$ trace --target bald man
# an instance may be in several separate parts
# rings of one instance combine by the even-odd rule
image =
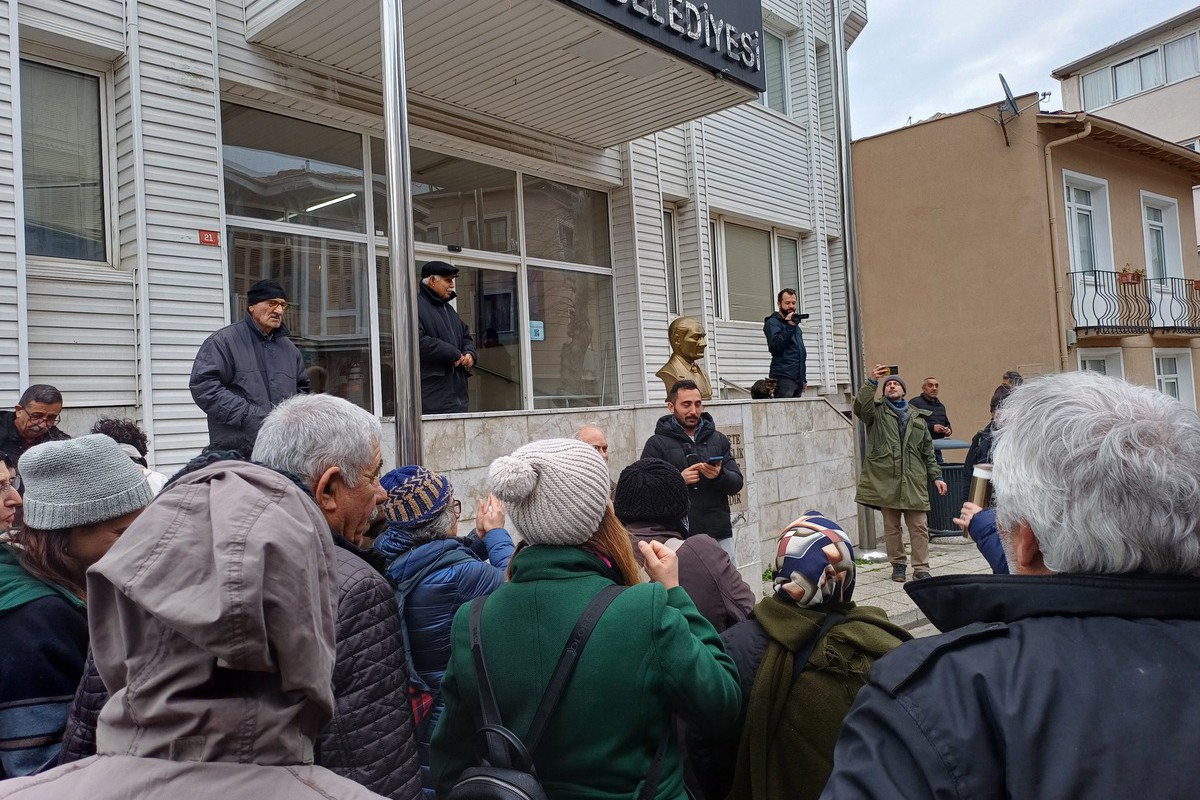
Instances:
[[[608,449],[608,444],[604,432],[596,426],[587,425],[580,428],[575,434],[575,438],[594,448],[604,459],[607,462],[609,458]]]

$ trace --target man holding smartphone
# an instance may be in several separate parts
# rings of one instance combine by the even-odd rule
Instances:
[[[710,415],[702,410],[703,402],[698,385],[689,379],[675,382],[668,393],[667,408],[671,413],[658,419],[655,432],[646,442],[640,458],[660,458],[678,469],[688,487],[689,506],[688,523],[689,535],[701,533],[711,536],[733,557],[733,543],[728,496],[742,490],[743,477],[732,455],[728,438],[717,430]]]

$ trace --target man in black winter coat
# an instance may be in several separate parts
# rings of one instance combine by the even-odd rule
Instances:
[[[908,583],[905,590],[943,634],[904,644],[875,663],[848,716],[835,751],[833,772],[821,798],[1039,798],[1194,797],[1199,784],[1200,694],[1189,689],[1200,654],[1200,417],[1177,401],[1152,389],[1084,371],[1049,375],[1026,383],[998,409],[992,462],[998,527],[1012,575],[955,575]]]
[[[422,414],[464,413],[468,410],[467,380],[477,359],[477,352],[467,326],[449,303],[456,296],[455,281],[460,269],[443,261],[431,261],[423,264],[421,284],[418,291],[417,306],[421,380]]]
[[[799,321],[806,316],[799,313],[797,292],[786,287],[777,294],[778,311],[764,319],[764,334],[772,357],[768,376],[776,380],[775,398],[787,398],[800,397],[807,385],[806,376],[806,362],[807,354]]]
[[[660,458],[679,469],[689,490],[689,535],[701,533],[714,537],[733,558],[732,528],[729,510],[729,495],[738,493],[743,487],[743,478],[738,465],[732,456],[729,441],[725,435],[717,431],[710,415],[702,411],[701,392],[694,381],[684,380],[675,383],[668,393],[667,408],[671,413],[658,419],[654,433],[645,444],[640,458]]]

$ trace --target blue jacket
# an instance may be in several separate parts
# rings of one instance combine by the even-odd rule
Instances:
[[[806,350],[801,329],[799,324],[789,325],[778,313],[774,313],[764,319],[764,333],[772,358],[768,377],[790,379],[802,385],[806,382]]]
[[[290,340],[287,330],[282,326],[269,336],[263,334],[247,312],[243,320],[220,329],[207,338],[196,355],[189,381],[189,388],[195,402],[207,415],[210,440],[242,435],[254,440],[266,416],[276,405],[295,395],[308,393],[310,384],[299,349]]]
[[[373,547],[388,560],[386,576],[396,590],[410,681],[413,687],[433,693],[434,702],[427,720],[417,731],[423,773],[427,776],[429,739],[443,707],[440,689],[444,673],[450,658],[452,621],[458,608],[476,597],[489,594],[502,584],[514,547],[507,530],[500,528],[490,530],[483,536],[489,559],[483,562],[464,542],[453,538],[430,541],[414,546],[407,531],[390,526],[374,542]]]
[[[968,526],[968,533],[992,569],[993,574],[1011,574],[995,522],[995,507],[988,507],[973,516]]]

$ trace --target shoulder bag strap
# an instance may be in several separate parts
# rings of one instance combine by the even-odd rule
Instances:
[[[509,762],[508,751],[502,739],[487,729],[494,727],[502,727],[502,722],[482,650],[480,623],[483,607],[488,595],[475,598],[471,603],[469,614],[469,628],[471,648],[479,694],[485,739],[488,753],[488,762],[494,766],[507,766]]]
[[[530,726],[525,742],[530,755],[534,753],[543,731],[551,716],[569,680],[578,659],[593,629],[608,606],[625,587],[613,584],[602,589],[589,603],[572,631],[544,693]]]
[[[845,619],[846,614],[842,612],[828,612],[816,633],[802,649],[795,652],[793,656],[793,666],[792,675],[793,683],[798,680],[816,647],[830,630]]]

